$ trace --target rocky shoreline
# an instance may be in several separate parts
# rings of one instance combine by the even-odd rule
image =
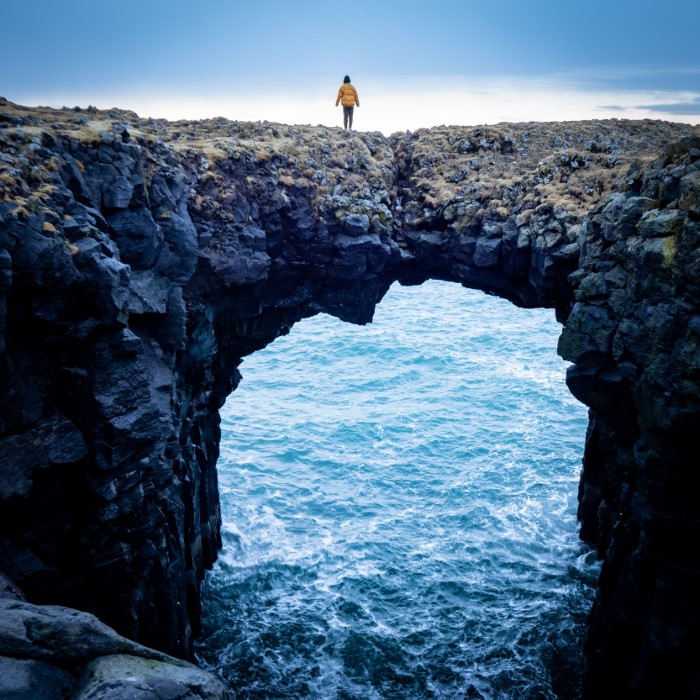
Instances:
[[[191,664],[138,644],[119,635],[91,614],[60,606],[47,605],[39,606],[26,602],[20,592],[4,577],[0,575],[0,689],[3,698],[10,700],[21,698],[103,700],[131,697],[193,698],[230,700],[236,696],[221,681]]]
[[[33,606],[63,605],[93,614],[124,638],[187,659],[199,630],[201,580],[221,546],[216,467],[220,438],[218,410],[239,381],[240,360],[288,331],[296,321],[323,311],[353,323],[367,323],[391,283],[416,284],[435,277],[502,296],[523,307],[553,306],[564,327],[558,352],[573,364],[566,382],[591,411],[579,498],[582,538],[596,545],[604,563],[587,644],[584,697],[642,697],[660,687],[678,698],[695,697],[700,681],[691,650],[699,631],[697,517],[693,508],[690,440],[699,418],[700,128],[657,121],[605,121],[439,128],[402,134],[346,133],[339,129],[230,121],[170,122],[143,119],[122,110],[24,108],[0,99],[0,347],[3,405],[0,411],[0,570],[21,589]],[[30,658],[15,649],[11,662]]]

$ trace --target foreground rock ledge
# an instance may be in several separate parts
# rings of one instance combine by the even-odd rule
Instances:
[[[25,591],[31,603],[68,605],[93,613],[126,638],[186,658],[200,626],[200,581],[221,547],[216,467],[219,447],[219,408],[238,384],[240,360],[285,333],[300,319],[325,311],[349,322],[365,324],[392,283],[417,284],[434,277],[502,296],[521,307],[553,307],[564,327],[558,352],[573,364],[567,379],[571,391],[591,409],[580,491],[581,536],[596,545],[604,562],[586,648],[585,697],[641,697],[660,688],[675,698],[697,696],[700,677],[692,650],[700,635],[698,517],[694,501],[693,439],[700,425],[700,288],[700,134],[695,127],[655,121],[602,121],[437,128],[392,136],[266,123],[154,121],[123,111],[26,109],[0,99],[0,390],[0,568]]]
[[[121,637],[91,614],[59,606],[38,606],[27,603],[18,596],[0,590],[0,697],[10,700],[48,700],[70,698],[77,700],[102,700],[132,698],[179,700],[234,700],[235,696],[220,680],[192,665]],[[6,580],[0,575],[0,587]]]

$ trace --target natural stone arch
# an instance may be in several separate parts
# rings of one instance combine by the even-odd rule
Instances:
[[[559,570],[563,586],[576,558],[586,553],[587,580],[597,568],[589,546],[575,547],[575,482],[585,431],[585,409],[562,396],[564,363],[556,357],[557,335],[552,310],[526,310],[450,281],[435,286],[428,281],[405,288],[395,282],[378,304],[371,324],[363,329],[324,314],[295,323],[289,334],[243,360],[241,383],[222,410],[222,455],[218,469],[222,491],[223,561],[208,574],[204,588],[203,642],[197,646],[199,658],[251,694],[264,688],[268,678],[280,694],[304,687],[311,670],[323,673],[325,656],[349,662],[340,675],[357,689],[378,683],[372,669],[403,668],[408,696],[419,696],[427,686],[448,695],[461,689],[439,674],[440,664],[428,661],[436,647],[456,645],[477,632],[498,647],[512,633],[521,648],[512,671],[519,680],[548,687],[540,673],[554,672],[553,692],[574,691],[581,672],[582,643],[561,646],[553,662],[548,652],[559,637],[552,619],[567,627],[563,637],[580,635],[588,606],[558,609],[551,583]],[[357,620],[377,618],[405,637],[406,609],[394,609],[371,574],[390,576],[386,584],[396,591],[398,571],[417,571],[407,560],[424,550],[440,553],[440,566],[426,564],[405,595],[418,638],[410,653],[398,647],[387,660],[384,646],[366,626],[350,638],[377,645],[377,656],[364,671],[345,657],[353,645],[331,622],[337,614],[342,628],[355,618],[341,603],[352,589]],[[531,545],[550,566],[544,579],[524,563],[520,583],[532,592],[532,623],[513,624],[512,609],[497,615],[495,602],[507,587],[497,558],[510,542],[522,553]],[[432,655],[432,659],[450,658],[467,678],[463,691],[478,677],[488,688],[493,655],[480,654],[472,668],[469,655],[451,656]],[[467,523],[473,508],[490,513],[490,505],[504,518],[489,536],[480,524],[477,539],[489,560],[479,558]],[[539,490],[533,501],[523,496],[541,467],[567,482],[567,489]],[[564,414],[570,427],[574,411],[581,433],[565,431],[561,441],[539,440]],[[521,351],[520,341],[533,350],[526,328],[538,338],[541,322],[553,331],[535,353]],[[436,607],[447,596],[454,614],[452,630],[441,627]],[[499,504],[479,501],[479,484],[502,491]],[[299,612],[292,637],[301,645],[294,653],[285,643],[284,631]],[[451,517],[442,521],[435,512],[446,497],[448,488]],[[368,525],[357,512],[384,513],[363,538]],[[542,411],[545,394],[567,413]],[[378,446],[376,483],[373,476],[374,457],[359,443]],[[544,526],[537,516],[548,510],[554,492],[558,501]],[[350,535],[353,555],[334,545]],[[385,691],[402,693],[378,670]],[[301,661],[300,672],[287,677],[287,663]],[[546,388],[533,375],[541,366],[547,374]],[[339,442],[323,443],[324,430],[332,430]],[[387,313],[400,292],[402,312]],[[257,654],[269,642],[269,667]],[[444,311],[450,312],[450,324],[432,321]],[[433,468],[424,467],[427,453],[438,455]],[[522,394],[513,382],[516,375],[528,384]],[[391,554],[395,544],[407,556],[398,561]],[[353,570],[358,556],[369,578]],[[398,541],[395,533],[405,528],[412,538]],[[299,407],[289,400],[298,388],[302,397]],[[447,437],[446,443],[435,444],[433,430]],[[456,403],[441,401],[454,392],[462,395]],[[415,494],[415,485],[425,480],[426,492]],[[257,535],[249,520],[265,522]],[[573,589],[581,587],[581,571],[573,578]],[[559,511],[568,492],[565,522]],[[411,685],[411,659],[416,663],[417,675]],[[235,647],[242,649],[239,659],[228,654]],[[434,624],[444,637],[427,633]],[[436,598],[419,597],[426,587]],[[477,612],[481,599],[490,613]],[[304,589],[303,604],[293,593]],[[491,355],[500,368],[487,366]],[[449,558],[457,550],[470,555]],[[521,507],[534,517],[523,519]],[[407,404],[395,400],[400,391]],[[566,457],[559,450],[567,440]],[[260,493],[275,494],[269,502]],[[513,681],[504,670],[503,682]]]
[[[679,533],[696,529],[686,457],[698,418],[698,142],[687,140],[652,163],[669,141],[698,132],[694,128],[655,122],[612,122],[435,129],[391,137],[320,128],[226,122],[165,124],[120,111],[85,117],[70,111],[27,110],[3,103],[3,200],[0,204],[2,391],[8,399],[0,412],[3,568],[36,603],[61,602],[92,610],[126,636],[174,653],[187,654],[199,623],[199,582],[220,546],[216,463],[219,437],[218,409],[238,382],[239,359],[284,333],[299,319],[322,311],[363,324],[392,282],[442,278],[503,296],[521,306],[553,306],[565,326],[559,352],[575,365],[567,380],[573,393],[592,408],[581,493],[582,536],[596,543],[605,561],[587,649],[586,692],[652,688],[671,679],[679,697],[691,687],[696,674],[689,651],[698,629],[696,555],[689,548],[671,548]],[[592,209],[619,177],[621,190]]]

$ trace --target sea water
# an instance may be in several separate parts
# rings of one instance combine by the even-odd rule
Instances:
[[[552,310],[520,310],[504,300],[435,280],[416,287],[393,286],[377,308],[373,323],[359,328],[322,314],[298,323],[289,334],[244,361],[242,383],[223,408],[221,454],[218,466],[223,518],[223,552],[204,585],[204,635],[197,652],[199,662],[228,681],[240,700],[256,698],[374,699],[389,698],[577,698],[582,662],[582,643],[598,571],[594,555],[577,537],[576,496],[588,413],[565,388],[565,364],[555,353],[560,328]]]

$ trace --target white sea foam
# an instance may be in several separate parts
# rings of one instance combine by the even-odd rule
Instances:
[[[221,486],[225,550],[205,586],[205,637],[197,652],[201,661],[229,679],[241,698],[463,698],[549,698],[574,696],[580,667],[582,633],[597,570],[594,559],[577,538],[576,495],[587,413],[570,395],[564,384],[565,364],[554,354],[559,330],[550,310],[522,311],[503,301],[436,281],[420,288],[392,288],[368,327],[351,327],[324,316],[307,320],[242,365],[243,381],[222,412]]]

